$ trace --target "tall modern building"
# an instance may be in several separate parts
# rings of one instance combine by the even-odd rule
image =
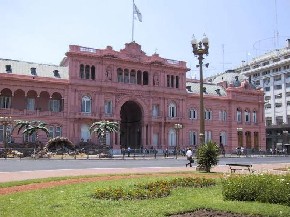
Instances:
[[[49,65],[5,59],[0,59],[0,116],[12,117],[12,119],[45,121],[48,125],[50,137],[63,136],[68,138],[75,144],[82,142],[91,142],[98,145],[97,139],[89,133],[89,127],[94,121],[107,120],[120,122],[120,132],[106,134],[106,144],[112,147],[115,153],[126,147],[137,148],[176,149],[190,147],[194,148],[199,145],[199,113],[199,81],[186,79],[187,66],[185,62],[162,58],[158,54],[146,55],[139,44],[132,42],[126,44],[124,49],[117,51],[110,46],[104,49],[97,49],[71,45],[60,65]],[[224,145],[226,152],[231,153],[239,146],[254,150],[265,150],[264,100],[263,92],[252,87],[247,80],[238,82],[223,82],[219,85],[207,83],[204,84],[204,104],[205,124],[205,141],[211,140]],[[33,136],[20,135],[15,132],[4,135],[4,125],[0,123],[0,144],[3,144],[4,137],[8,135],[9,142],[20,143],[35,140]],[[41,134],[40,141],[47,142],[46,136]]]
[[[236,73],[248,77],[250,82],[259,89],[263,90],[265,103],[264,107],[267,136],[267,149],[280,152],[287,151],[290,153],[290,135],[289,137],[290,129],[290,39],[288,38],[286,47],[274,50],[263,55],[257,57],[239,67],[235,71]]]

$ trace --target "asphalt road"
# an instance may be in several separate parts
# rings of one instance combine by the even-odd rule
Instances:
[[[92,159],[62,160],[58,160],[40,159],[36,160],[30,159],[0,159],[0,172],[8,172],[31,171],[43,170],[74,169],[80,169],[103,168],[131,168],[154,167],[183,167],[187,161],[185,157],[180,157],[176,160],[174,157],[165,159],[162,157],[158,157],[157,159],[151,158],[137,158],[135,159],[126,157],[125,159],[118,158],[116,159]],[[236,163],[259,164],[269,164],[286,163],[290,163],[290,156],[251,157],[232,157],[220,158],[219,165],[224,165],[228,163]]]

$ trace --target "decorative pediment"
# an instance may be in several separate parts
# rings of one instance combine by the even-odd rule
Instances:
[[[146,55],[144,51],[141,50],[141,45],[138,44],[133,41],[134,42],[128,43],[125,44],[125,48],[121,50],[120,49],[120,53],[131,54],[128,56],[144,56]]]

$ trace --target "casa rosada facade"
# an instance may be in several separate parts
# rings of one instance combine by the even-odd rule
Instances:
[[[199,81],[186,79],[186,72],[190,70],[183,61],[177,61],[162,58],[156,53],[151,56],[146,55],[139,44],[133,42],[125,44],[124,50],[116,51],[109,46],[105,49],[93,49],[70,44],[69,50],[59,66],[33,63],[0,58],[0,117],[10,117],[14,120],[40,120],[47,123],[51,138],[58,136],[68,137],[75,145],[81,142],[90,142],[98,144],[96,136],[89,133],[89,126],[94,122],[102,120],[117,121],[120,125],[120,131],[116,133],[107,133],[106,142],[117,154],[123,148],[137,149],[142,148],[162,150],[167,149],[172,150],[176,148],[183,149],[189,147],[196,148],[199,144]],[[204,83],[205,141],[212,140],[218,144],[222,143],[227,153],[231,153],[239,146],[251,149],[265,150],[264,100],[262,91],[254,89],[247,81],[241,81],[239,87],[233,83],[224,82],[217,84]],[[34,136],[26,136],[11,130],[12,126],[6,125],[7,141],[18,143],[35,140]],[[4,125],[0,122],[0,146],[3,146],[4,134]],[[41,131],[39,137],[42,142],[46,143],[48,139]]]

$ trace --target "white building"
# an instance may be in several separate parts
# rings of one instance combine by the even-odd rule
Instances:
[[[289,141],[290,123],[290,39],[288,39],[286,48],[277,49],[255,58],[251,61],[235,69],[236,73],[239,73],[248,77],[250,82],[258,88],[263,88],[265,94],[264,98],[265,102],[265,119],[267,135],[267,145],[268,149],[272,148],[273,149],[287,149]],[[277,147],[277,143],[282,145],[284,147]]]

